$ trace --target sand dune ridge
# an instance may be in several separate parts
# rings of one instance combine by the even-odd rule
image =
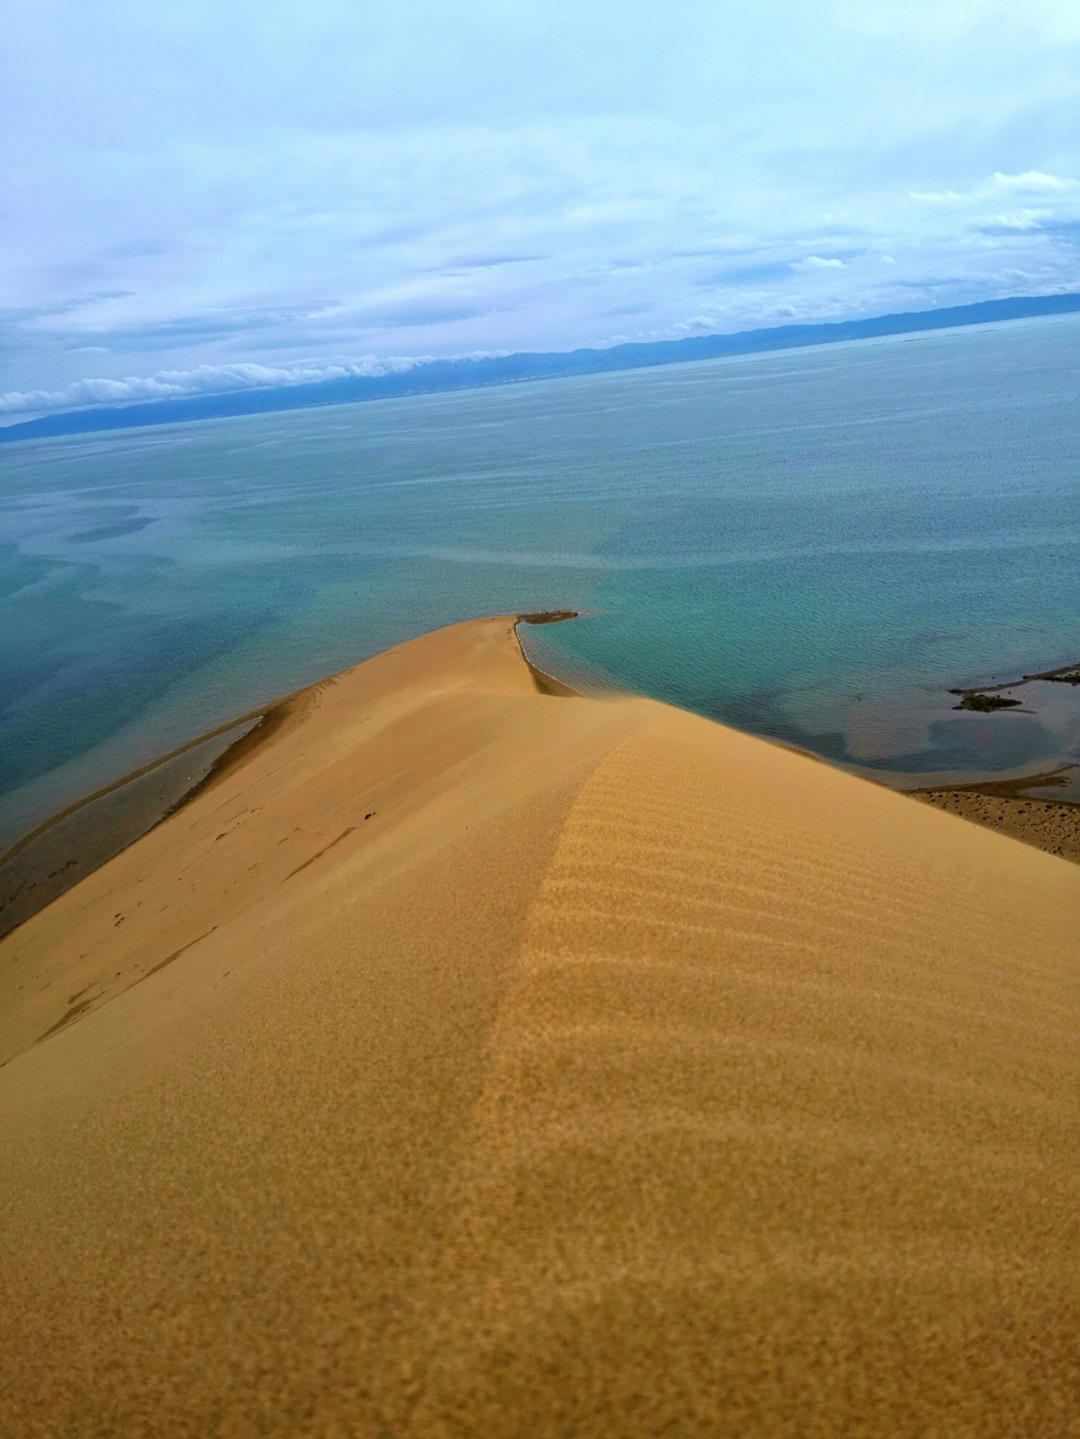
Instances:
[[[171,818],[0,943],[3,1014],[0,1350],[9,1357],[0,1421],[8,1433],[491,1435],[1073,1433],[1080,1385],[1080,1049],[1080,869],[802,757],[642,699],[557,697],[537,690],[505,617],[441,630],[335,678],[286,726]]]

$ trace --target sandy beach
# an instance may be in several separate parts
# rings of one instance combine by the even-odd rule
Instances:
[[[506,616],[457,625],[396,648],[294,697],[237,745],[177,810],[0,940],[0,1432],[12,1435],[610,1435],[1077,1434],[1080,1381],[1080,866],[805,757],[643,698],[577,696],[537,679]]]

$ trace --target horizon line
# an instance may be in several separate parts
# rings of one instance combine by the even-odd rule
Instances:
[[[605,373],[854,340],[1080,312],[1080,291],[1045,295],[1013,296],[924,311],[892,312],[877,316],[790,324],[725,333],[714,333],[669,340],[619,342],[607,347],[581,347],[565,351],[523,351],[491,356],[419,360],[409,367],[373,375],[356,375],[241,388],[63,410],[0,426],[0,443],[272,412],[468,389],[594,373]]]

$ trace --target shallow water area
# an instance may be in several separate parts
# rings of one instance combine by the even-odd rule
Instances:
[[[593,376],[4,446],[0,568],[0,846],[53,811],[216,724],[426,630],[475,615],[572,608],[587,616],[537,637],[554,673],[636,690],[886,777],[1043,769],[1077,754],[1076,692],[1041,696],[1033,714],[954,714],[948,688],[1049,669],[1080,659],[1075,579],[1080,563],[1080,316],[1073,315]]]

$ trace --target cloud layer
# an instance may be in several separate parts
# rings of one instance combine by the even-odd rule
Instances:
[[[8,82],[0,91],[4,223],[0,228],[0,384],[7,413],[148,397],[332,374],[335,363],[388,364],[387,357],[595,345],[1080,288],[1080,14],[1074,5],[1032,0],[1022,11],[985,0],[857,6],[853,2],[624,4],[464,0],[455,7],[405,0],[390,8],[347,4],[159,7],[109,0],[87,11],[64,0],[17,0],[7,24]]]
[[[128,376],[121,379],[94,378],[82,380],[57,391],[8,392],[0,395],[0,417],[21,417],[98,405],[121,406],[145,401],[199,395],[218,395],[242,390],[306,384],[350,377],[374,378],[406,371],[426,362],[427,357],[380,360],[370,357],[318,365],[275,367],[251,363],[220,365],[202,365],[190,370],[161,371],[149,377]]]

